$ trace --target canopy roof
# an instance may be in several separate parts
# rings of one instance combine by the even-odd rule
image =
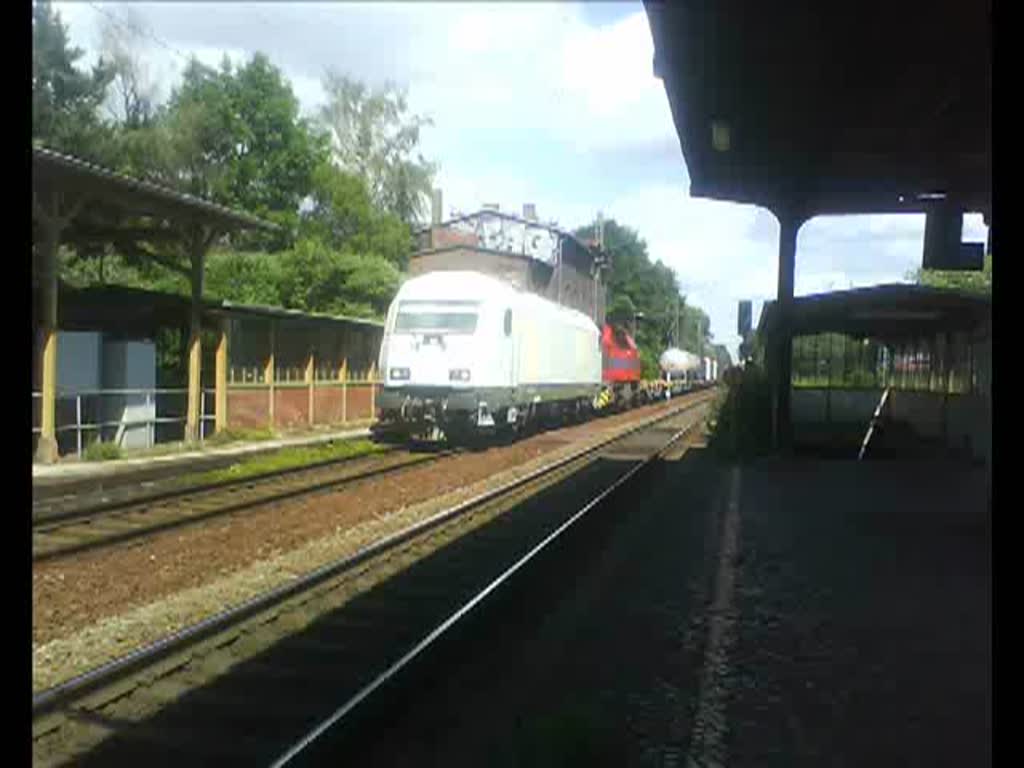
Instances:
[[[795,297],[789,319],[793,335],[807,335],[825,332],[843,333],[860,337],[870,336],[880,338],[918,337],[938,332],[973,331],[986,325],[991,316],[991,301],[988,296],[910,284],[890,284],[871,287]],[[777,326],[778,316],[776,302],[765,302],[758,327],[758,334],[771,334]]]
[[[645,0],[655,51],[654,72],[662,78],[689,173],[693,196],[758,204],[776,210],[789,204],[808,216],[823,214],[923,211],[932,193],[943,193],[960,201],[966,210],[988,213],[990,206],[991,21],[990,0],[827,3],[810,0],[715,0]]]
[[[127,176],[77,158],[39,147],[33,147],[33,195],[38,206],[49,206],[56,196],[64,207],[81,203],[69,227],[74,236],[101,240],[115,235],[124,236],[127,232],[116,223],[124,217],[144,217],[170,221],[176,224],[188,223],[199,224],[224,232],[242,229],[277,230],[277,226],[246,213],[156,184]],[[156,233],[165,236],[182,234],[169,228],[140,232],[134,228],[127,233],[139,238]],[[38,215],[34,207],[34,218]]]

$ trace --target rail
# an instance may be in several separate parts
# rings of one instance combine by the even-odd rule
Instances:
[[[345,701],[329,716],[318,724],[272,763],[273,768],[280,768],[298,757],[320,737],[339,722],[411,664],[475,609],[490,595],[611,495],[668,450],[699,423],[693,422],[676,431],[661,445],[596,495],[540,542],[504,570],[432,630],[401,657]],[[653,421],[661,421],[701,405],[707,400],[703,399]],[[630,434],[652,425],[648,423],[626,434]],[[613,442],[625,436],[618,436]]]
[[[435,529],[488,503],[507,496],[517,490],[592,455],[629,436],[705,404],[711,398],[704,396],[650,418],[526,474],[476,496],[380,540],[351,555],[327,564],[288,583],[255,597],[164,638],[34,695],[32,706],[34,719],[66,706],[86,695],[123,679],[187,647],[225,631],[298,595],[307,592],[362,563]],[[685,431],[676,434],[662,450],[681,436]]]

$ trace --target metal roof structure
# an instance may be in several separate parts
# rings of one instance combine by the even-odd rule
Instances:
[[[115,211],[128,215],[167,219],[196,221],[224,231],[243,229],[277,230],[277,226],[253,216],[204,199],[122,174],[84,160],[39,147],[33,147],[33,192],[39,200],[47,200],[57,192],[67,198],[84,200],[81,212],[69,227],[69,240],[73,229],[79,236],[90,235],[100,238],[111,235],[111,230],[102,228],[96,221],[86,223],[77,219],[106,219]]]
[[[765,3],[754,0],[644,0],[655,49],[654,68],[664,85],[689,173],[692,196],[762,205],[774,211],[787,205],[805,215],[923,211],[938,193],[987,216],[991,203],[991,0],[964,2],[936,1],[833,3],[798,0]]]
[[[188,323],[191,306],[190,298],[179,295],[117,285],[82,288],[60,284],[59,327],[65,331],[103,329],[113,331],[122,329],[129,333],[152,334],[157,328],[180,326]],[[202,312],[205,317],[264,317],[301,323],[322,324],[360,325],[382,330],[384,324],[379,321],[316,313],[308,313],[280,308],[207,299],[202,302]]]
[[[806,335],[829,332],[841,333],[859,337],[893,338],[908,338],[946,331],[972,331],[985,325],[991,318],[991,298],[985,295],[911,284],[887,284],[870,287],[794,297],[789,322],[792,335]],[[770,335],[778,325],[777,302],[765,302],[756,332],[761,335]]]

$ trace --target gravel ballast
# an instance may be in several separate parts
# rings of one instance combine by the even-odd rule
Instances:
[[[451,505],[605,437],[631,423],[650,417],[667,406],[659,404],[623,414],[539,435],[508,445],[456,456],[434,465],[411,469],[400,474],[360,482],[341,491],[262,507],[185,530],[168,532],[146,540],[35,566],[33,573],[33,689],[40,690],[287,581],[322,564],[351,553],[380,538]]]

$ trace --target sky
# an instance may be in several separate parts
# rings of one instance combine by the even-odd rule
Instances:
[[[640,232],[652,258],[673,268],[688,301],[709,313],[714,340],[737,354],[737,302],[752,300],[756,325],[762,302],[775,296],[778,222],[765,208],[690,197],[687,171],[662,82],[653,76],[653,43],[641,2],[419,3],[105,3],[55,3],[75,44],[94,60],[104,22],[141,28],[146,75],[165,99],[190,55],[217,65],[225,54],[238,61],[262,51],[287,75],[304,111],[311,115],[324,100],[321,79],[329,67],[376,86],[390,80],[407,89],[410,109],[433,120],[421,133],[421,152],[439,167],[435,185],[442,190],[445,216],[497,202],[502,210],[521,214],[523,203],[535,203],[539,217],[567,229],[591,223],[598,212]],[[920,265],[924,220],[919,214],[813,218],[798,234],[795,281],[796,295],[907,280],[906,274]],[[965,216],[964,240],[983,241],[987,232],[979,214]]]

